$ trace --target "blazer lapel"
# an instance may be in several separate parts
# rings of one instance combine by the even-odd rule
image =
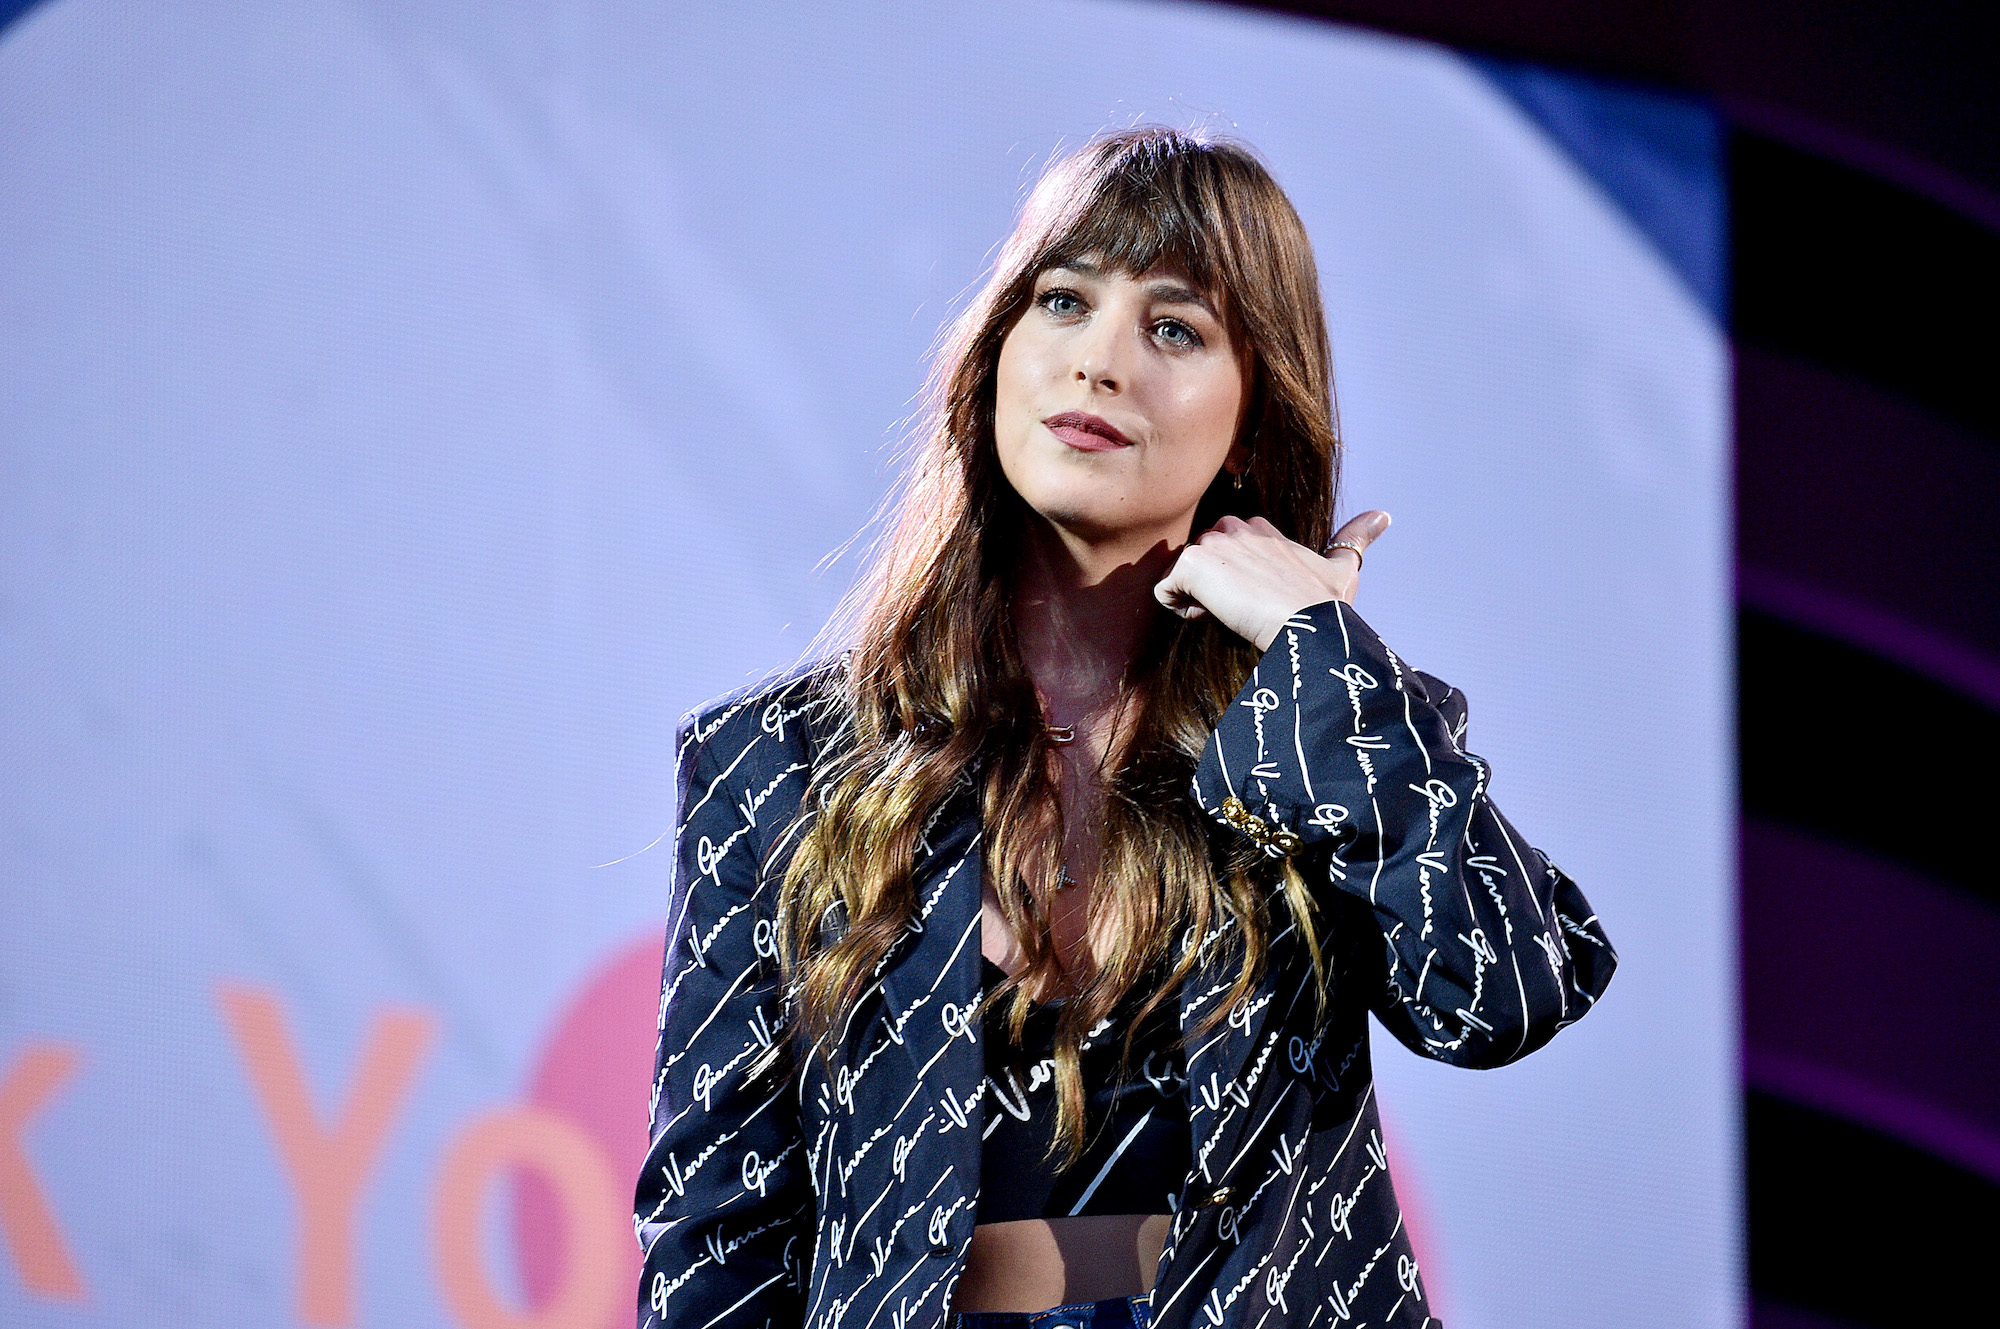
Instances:
[[[1185,1287],[1235,1234],[1235,1214],[1245,1198],[1230,1174],[1254,1112],[1252,1085],[1278,1068],[1257,1065],[1256,1012],[1269,1004],[1276,982],[1274,964],[1242,1011],[1223,1011],[1218,1023],[1204,1030],[1201,1026],[1227,997],[1242,966],[1242,936],[1233,922],[1211,932],[1200,944],[1203,953],[1180,986],[1180,1022],[1187,1055],[1187,1091],[1192,1155],[1191,1166],[1156,1274],[1155,1315],[1175,1309],[1174,1323],[1187,1323],[1188,1308],[1175,1306]]]
[[[979,997],[980,907],[983,876],[980,817],[969,780],[947,799],[925,833],[913,876],[919,907],[907,934],[887,956],[881,982],[887,1033],[906,1050],[919,1077],[942,1075],[944,1083],[971,1091],[983,1070],[974,1010]]]

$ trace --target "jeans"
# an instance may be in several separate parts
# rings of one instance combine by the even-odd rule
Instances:
[[[1066,1305],[1035,1313],[993,1312],[961,1312],[952,1317],[950,1329],[1148,1329],[1150,1322],[1150,1301],[1147,1295]]]

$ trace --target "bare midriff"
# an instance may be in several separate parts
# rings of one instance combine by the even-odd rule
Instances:
[[[955,1290],[951,1309],[958,1312],[1034,1313],[1069,1304],[1141,1295],[1150,1292],[1171,1219],[1162,1215],[1102,1215],[1030,1219],[980,1225],[974,1229],[964,1272]]]

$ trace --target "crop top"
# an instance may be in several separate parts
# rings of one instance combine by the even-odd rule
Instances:
[[[975,1223],[1086,1215],[1171,1213],[1192,1164],[1184,1055],[1174,1002],[1151,1011],[1133,1041],[1130,1074],[1121,1083],[1119,1065],[1129,1011],[1122,1011],[1081,1049],[1081,1070],[1086,1092],[1086,1145],[1076,1162],[1064,1169],[1047,1156],[1057,1115],[1052,1046],[1061,1001],[1036,1004],[1028,1013],[1019,1047],[1011,1044],[1007,1000],[987,1010],[983,1022],[988,1102]],[[1007,978],[1003,971],[982,956],[983,986],[988,992]]]

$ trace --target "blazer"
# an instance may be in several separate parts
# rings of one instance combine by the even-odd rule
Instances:
[[[1612,975],[1616,956],[1578,886],[1510,827],[1488,798],[1489,767],[1465,748],[1463,695],[1402,663],[1348,605],[1330,600],[1292,616],[1213,730],[1188,793],[1210,816],[1218,850],[1233,836],[1294,862],[1312,891],[1329,974],[1322,1007],[1308,951],[1279,902],[1262,983],[1203,1034],[1194,1031],[1240,973],[1241,943],[1233,923],[1182,941],[1199,955],[1179,993],[1193,1148],[1151,1297],[1159,1326],[1435,1326],[1391,1183],[1372,1092],[1367,1013],[1418,1054],[1469,1068],[1499,1066],[1529,1053],[1590,1009]],[[666,948],[649,1152],[635,1195],[635,1229],[646,1256],[638,1300],[644,1329],[935,1329],[943,1325],[976,1219],[986,1082],[979,1024],[981,856],[978,800],[968,777],[930,818],[914,865],[920,910],[849,1018],[831,1058],[786,1056],[779,1071],[751,1073],[786,1026],[774,928],[776,890],[799,832],[799,796],[840,720],[827,693],[798,678],[742,692],[692,713],[681,729],[677,889]]]

